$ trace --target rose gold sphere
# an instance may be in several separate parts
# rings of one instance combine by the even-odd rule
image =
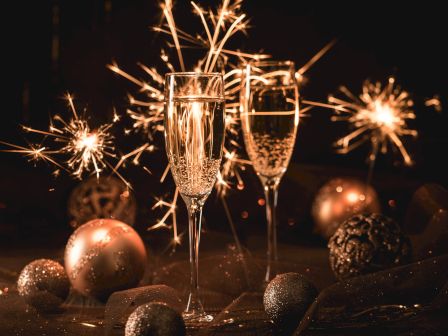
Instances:
[[[147,258],[145,246],[137,233],[129,226],[117,220],[111,219],[97,219],[88,222],[77,229],[70,237],[65,250],[65,268],[70,281],[74,289],[85,295],[105,299],[113,292],[134,287],[138,284],[142,277],[145,269]]]
[[[377,194],[373,188],[362,182],[352,178],[335,178],[326,183],[318,192],[315,198],[312,208],[312,214],[315,224],[315,230],[322,236],[327,239],[331,237],[337,229],[341,223],[350,217],[356,214],[369,213],[379,213],[381,209],[378,199]]]

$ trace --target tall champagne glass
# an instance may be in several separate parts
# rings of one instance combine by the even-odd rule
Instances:
[[[187,321],[206,321],[212,318],[205,313],[199,297],[198,274],[198,260],[201,225],[202,208],[214,185],[219,169],[222,157],[225,126],[223,83],[222,75],[217,73],[188,73],[170,73],[166,75],[165,82],[165,146],[172,175],[182,197],[188,209],[189,221],[190,283],[190,293],[184,317]]]
[[[294,62],[288,61],[261,61],[249,63],[243,71],[242,86],[240,98],[240,108],[243,133],[246,150],[255,170],[263,185],[266,201],[267,231],[267,267],[265,281],[268,282],[275,274],[272,263],[277,260],[276,211],[279,183],[288,166],[294,147],[299,119],[298,88],[295,76]]]

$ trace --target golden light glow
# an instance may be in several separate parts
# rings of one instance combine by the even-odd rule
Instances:
[[[21,127],[25,132],[39,134],[44,136],[44,141],[51,141],[51,145],[30,145],[29,148],[16,145],[5,142],[0,142],[12,149],[2,151],[19,153],[23,154],[34,161],[41,160],[48,162],[56,166],[58,170],[54,173],[58,174],[59,169],[63,169],[77,178],[81,179],[86,172],[96,174],[97,178],[104,168],[108,168],[119,177],[128,185],[127,181],[114,168],[108,159],[116,158],[114,144],[113,142],[114,138],[110,132],[113,123],[104,124],[95,129],[91,129],[87,119],[83,116],[80,116],[76,110],[73,98],[69,93],[65,97],[72,114],[71,118],[67,121],[59,115],[55,115],[51,120],[48,131],[39,130],[26,126]],[[115,116],[113,120],[119,120]]]
[[[195,64],[191,68],[198,72],[223,71],[225,80],[226,110],[226,126],[227,134],[226,147],[221,171],[218,177],[216,185],[220,196],[224,196],[226,191],[234,184],[230,181],[235,179],[239,189],[244,188],[244,183],[239,172],[249,161],[240,159],[237,154],[239,144],[237,139],[239,126],[238,107],[239,90],[241,71],[229,61],[233,57],[238,62],[250,59],[261,59],[270,57],[264,54],[251,54],[225,48],[225,43],[238,32],[246,32],[249,21],[241,10],[242,0],[223,0],[220,6],[215,9],[204,9],[194,2],[191,2],[194,14],[198,15],[203,28],[203,32],[190,34],[176,26],[172,1],[166,0],[160,4],[164,20],[160,26],[153,28],[157,32],[165,34],[172,39],[172,43],[168,41],[168,47],[174,49],[178,58],[180,70],[184,71],[186,67],[182,53],[185,49],[198,48],[206,50],[205,55]],[[117,170],[130,159],[137,165],[143,153],[154,147],[151,143],[156,133],[164,131],[163,122],[164,99],[163,92],[164,79],[157,69],[138,64],[149,77],[149,82],[142,81],[120,69],[117,63],[112,63],[108,68],[138,86],[146,98],[140,100],[130,95],[129,100],[132,107],[126,112],[134,121],[133,129],[145,133],[149,141],[121,157],[114,169]],[[180,243],[180,236],[177,232],[177,224],[175,218],[178,190],[170,202],[163,199],[158,200],[155,207],[166,207],[167,211],[163,217],[149,229],[172,228],[174,237],[172,241],[174,245]],[[168,71],[176,71],[167,52],[161,50],[160,56]],[[163,182],[170,169],[166,169],[160,181]],[[172,224],[167,224],[168,219],[172,217]]]
[[[442,103],[439,96],[438,95],[434,95],[433,97],[426,100],[425,102],[425,106],[434,108],[436,112],[441,113],[442,111]]]
[[[79,150],[87,151],[88,152],[95,151],[99,145],[97,136],[94,132],[93,134],[86,134],[77,139],[76,148]]]
[[[214,9],[204,9],[195,2],[191,2],[193,11],[199,18],[203,28],[203,32],[188,33],[176,25],[172,1],[165,0],[160,5],[164,19],[159,27],[153,27],[154,31],[164,34],[173,42],[167,40],[168,48],[175,50],[181,70],[189,67],[184,63],[183,51],[194,49],[204,49],[206,54],[190,67],[196,72],[208,72],[215,71],[222,72],[224,78],[226,103],[225,108],[226,136],[223,161],[216,185],[218,194],[221,200],[234,185],[239,190],[244,190],[244,183],[241,173],[250,162],[240,157],[239,124],[239,98],[242,70],[238,68],[239,63],[247,63],[250,59],[260,60],[270,58],[269,54],[247,53],[237,50],[231,50],[225,47],[226,43],[239,32],[246,34],[249,24],[249,20],[241,10],[243,0],[224,0]],[[137,165],[143,153],[148,152],[156,132],[163,132],[164,110],[164,78],[156,68],[139,64],[140,68],[150,77],[147,82],[140,80],[120,69],[116,63],[112,63],[108,68],[138,86],[145,98],[139,99],[129,96],[131,107],[127,112],[130,118],[134,121],[133,130],[143,132],[149,141],[121,157],[115,168],[117,170],[129,160]],[[157,202],[155,206],[167,206],[167,213],[151,229],[168,227],[177,232],[177,226],[175,218],[175,207],[177,200],[176,195],[171,202]],[[302,84],[306,72],[324,55],[329,51],[336,41],[332,41],[316,54],[301,68],[297,71],[296,76]],[[162,49],[159,56],[168,70],[173,73],[176,69],[167,52]],[[162,183],[169,171],[168,166],[160,179]],[[225,211],[229,222],[232,226],[232,219],[229,211]],[[173,243],[179,241],[177,233],[174,233]],[[172,225],[165,222],[172,216]],[[305,112],[306,108],[301,111]]]
[[[349,192],[346,197],[347,197],[347,199],[350,203],[354,203],[358,201],[359,197],[359,195],[355,192]]]
[[[108,235],[108,230],[106,229],[102,229],[100,228],[93,232],[92,237],[93,242],[96,243],[100,242],[106,239]]]
[[[418,135],[417,131],[408,127],[408,121],[415,119],[416,115],[413,110],[414,103],[408,93],[395,84],[395,80],[392,76],[384,87],[379,82],[373,83],[366,81],[363,86],[361,95],[356,96],[345,87],[340,88],[343,97],[330,96],[328,100],[329,104],[307,101],[303,102],[309,105],[335,109],[335,114],[331,121],[343,121],[348,122],[353,131],[335,142],[338,152],[345,154],[365,143],[370,143],[371,149],[368,158],[371,163],[375,161],[378,153],[386,153],[391,149],[399,152],[405,165],[412,165],[413,161],[403,142],[404,137],[409,136],[414,137]]]

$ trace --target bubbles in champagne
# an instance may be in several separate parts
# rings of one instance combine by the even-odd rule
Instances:
[[[208,194],[212,189],[216,179],[217,173],[219,169],[221,161],[220,159],[204,159],[199,162],[188,163],[184,157],[183,157],[173,159],[173,165],[171,165],[171,171],[181,194],[188,196],[194,196],[196,197]]]
[[[222,98],[178,98],[170,102],[166,111],[165,130],[166,148],[172,174],[181,194],[190,197],[202,197],[208,195],[213,188],[221,162],[224,131],[224,102]]]
[[[295,139],[295,134],[291,133],[287,134],[283,137],[274,137],[268,134],[252,133],[246,137],[246,144],[251,144],[246,146],[247,152],[253,164],[255,171],[262,176],[271,177],[282,175],[286,170],[294,147]]]

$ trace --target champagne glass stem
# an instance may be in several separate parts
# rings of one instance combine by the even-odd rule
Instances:
[[[265,278],[265,282],[269,282],[275,275],[273,263],[277,261],[277,243],[276,220],[276,211],[278,195],[278,191],[279,179],[270,179],[263,182],[266,204],[267,230],[267,268]]]
[[[204,314],[204,310],[199,298],[198,269],[198,260],[200,239],[202,211],[203,204],[199,199],[193,198],[188,198],[186,201],[189,217],[189,242],[190,264],[190,292],[187,307],[185,312],[186,316],[196,316]]]

